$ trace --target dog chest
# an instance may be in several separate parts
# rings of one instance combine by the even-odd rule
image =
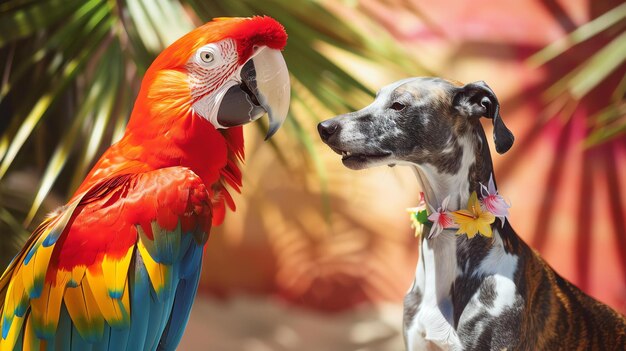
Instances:
[[[507,347],[519,340],[515,326],[519,326],[523,300],[514,281],[514,276],[518,269],[518,256],[505,252],[500,239],[498,234],[489,250],[482,257],[459,255],[457,250],[464,250],[463,244],[445,237],[427,240],[422,243],[414,284],[405,297],[405,338],[408,350],[441,349],[447,350],[468,349],[496,349],[500,346]],[[468,256],[467,263],[463,258]]]

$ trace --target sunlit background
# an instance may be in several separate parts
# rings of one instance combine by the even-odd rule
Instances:
[[[270,144],[262,142],[262,124],[247,126],[243,195],[236,197],[238,208],[221,227],[213,229],[206,252],[203,280],[180,350],[268,351],[273,350],[401,350],[402,298],[412,279],[417,258],[417,245],[404,208],[415,205],[420,190],[410,170],[397,167],[355,172],[342,167],[339,157],[321,144],[314,129],[318,121],[367,105],[379,87],[408,76],[437,75],[466,82],[485,80],[497,94],[502,106],[502,116],[517,138],[510,152],[494,158],[500,192],[513,203],[511,221],[518,233],[544,256],[557,271],[600,300],[626,313],[626,33],[626,6],[622,1],[562,0],[487,1],[352,0],[348,1],[252,0],[111,1],[99,0],[11,0],[0,3],[0,261],[5,266],[41,218],[69,197],[104,148],[121,136],[142,76],[156,54],[176,38],[213,17],[267,14],[282,22],[290,36],[284,55],[292,75],[291,118]]]

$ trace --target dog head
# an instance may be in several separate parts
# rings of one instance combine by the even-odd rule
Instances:
[[[408,163],[418,165],[428,164],[435,167],[439,172],[452,173],[458,172],[463,152],[460,140],[467,138],[474,141],[477,135],[484,135],[479,120],[480,116],[492,119],[494,127],[494,142],[499,153],[504,153],[512,146],[514,138],[503,122],[499,113],[499,103],[493,91],[482,81],[471,83],[466,85],[438,78],[410,78],[393,83],[381,89],[372,104],[358,111],[349,113],[324,121],[318,125],[318,131],[323,141],[342,157],[343,164],[352,169],[361,169],[381,165],[394,165],[398,163]]]

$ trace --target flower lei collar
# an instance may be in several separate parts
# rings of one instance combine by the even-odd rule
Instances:
[[[417,238],[423,231],[423,225],[430,224],[431,228],[427,238],[430,239],[436,237],[445,229],[457,229],[456,235],[461,235],[465,234],[469,238],[473,238],[476,234],[480,234],[486,237],[492,237],[492,232],[491,225],[495,220],[496,217],[500,218],[503,226],[509,213],[508,210],[511,207],[497,191],[493,179],[493,175],[491,175],[487,186],[480,184],[482,199],[478,199],[476,191],[472,192],[469,198],[466,209],[462,209],[455,211],[449,211],[448,206],[450,199],[449,195],[444,199],[440,207],[436,210],[430,206],[430,216],[428,213],[424,199],[424,194],[420,192],[420,202],[417,207],[409,208],[407,210],[410,214],[412,226],[416,230],[415,235]]]

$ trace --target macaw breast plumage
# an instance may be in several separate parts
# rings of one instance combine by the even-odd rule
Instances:
[[[49,216],[34,232],[0,278],[1,350],[175,350],[183,334],[199,282],[203,250],[212,226],[222,223],[227,207],[234,210],[235,206],[227,188],[239,191],[242,183],[239,164],[244,158],[242,125],[269,114],[268,138],[275,133],[286,117],[290,98],[289,76],[281,51],[286,44],[287,36],[282,26],[270,17],[216,19],[188,33],[163,51],[146,72],[124,136],[104,153],[69,202]]]

